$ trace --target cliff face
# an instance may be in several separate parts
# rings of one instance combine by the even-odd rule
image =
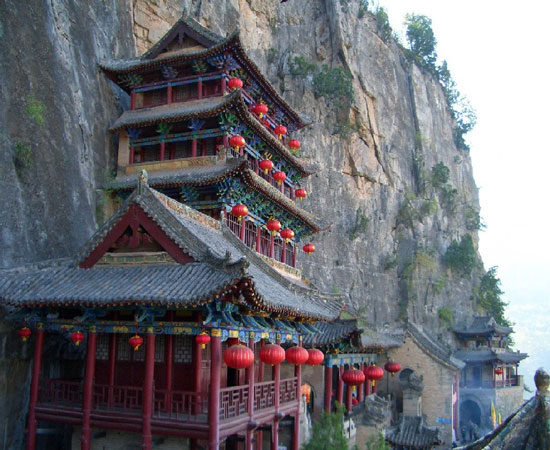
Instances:
[[[184,10],[218,33],[227,34],[239,23],[242,39],[251,57],[286,100],[313,123],[297,135],[302,142],[302,156],[316,163],[320,170],[305,183],[310,194],[303,207],[332,222],[332,228],[313,239],[318,251],[310,258],[301,257],[305,274],[323,289],[347,294],[351,307],[361,314],[367,323],[378,327],[408,318],[446,335],[437,314],[446,305],[455,310],[455,320],[472,312],[471,294],[474,280],[451,273],[440,261],[450,242],[466,233],[469,214],[479,208],[469,155],[455,148],[452,135],[452,122],[442,89],[433,77],[407,61],[395,43],[382,40],[377,33],[375,20],[368,14],[360,18],[358,2],[330,0],[271,2],[263,0],[178,1],[174,0],[78,2],[58,0],[21,2],[6,0],[0,3],[0,35],[5,43],[0,54],[0,177],[3,195],[0,199],[0,267],[7,268],[48,258],[66,257],[74,252],[96,229],[102,197],[97,190],[115,164],[115,145],[107,129],[127,105],[127,99],[98,71],[97,62],[104,58],[123,58],[142,53],[175,22]],[[23,384],[10,382],[9,370],[22,380],[29,369],[21,356],[30,353],[11,337],[12,327],[7,323],[1,328],[0,413],[10,432],[2,448],[16,448],[24,425]],[[352,74],[353,103],[315,95],[314,76],[323,66],[348,68]],[[443,187],[430,182],[431,168],[441,162],[449,169],[449,178]],[[300,56],[315,69],[299,71],[290,63]]]

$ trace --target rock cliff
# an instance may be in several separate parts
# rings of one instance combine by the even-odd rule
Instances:
[[[331,230],[313,238],[318,252],[302,261],[305,274],[324,290],[341,292],[349,298],[350,307],[373,327],[391,326],[407,317],[445,336],[446,322],[439,318],[452,309],[456,320],[473,311],[472,290],[478,276],[465,277],[448,270],[441,260],[450,242],[470,232],[477,244],[477,233],[470,222],[480,209],[469,154],[456,148],[453,141],[453,124],[442,88],[432,75],[408,61],[395,41],[382,39],[373,16],[359,12],[359,2],[351,0],[292,0],[285,3],[265,0],[106,0],[93,2],[4,0],[0,5],[0,35],[4,43],[0,56],[0,186],[0,267],[8,268],[49,258],[67,257],[82,245],[98,225],[103,198],[99,189],[114,167],[116,146],[107,129],[127,105],[127,98],[98,70],[97,61],[106,58],[126,58],[147,50],[185,11],[216,32],[227,35],[239,23],[244,44],[252,57],[280,94],[313,123],[298,134],[302,142],[302,156],[317,164],[319,171],[307,181],[308,198],[303,207],[332,222]],[[7,426],[0,430],[1,448],[19,448],[24,421],[24,382],[28,372],[28,350],[12,338],[13,327],[7,322],[0,328],[0,422]],[[341,67],[353,75],[340,81],[351,95],[335,98],[320,88],[317,76],[326,64],[325,74],[335,75],[330,69]],[[442,183],[432,177],[432,166],[448,167],[449,178]]]

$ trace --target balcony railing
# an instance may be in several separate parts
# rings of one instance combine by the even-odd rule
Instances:
[[[510,387],[519,386],[519,376],[513,375],[510,379],[502,380],[503,379],[491,380],[469,380],[465,382],[461,382],[460,385],[461,388],[484,388],[488,389]]]

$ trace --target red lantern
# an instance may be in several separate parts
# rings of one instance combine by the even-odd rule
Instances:
[[[308,359],[305,364],[312,365],[320,365],[323,361],[324,360],[324,356],[323,352],[317,349],[308,349]]]
[[[251,349],[243,345],[238,344],[230,347],[225,351],[224,356],[224,360],[227,366],[234,369],[241,369],[249,367],[253,363],[254,359],[254,354]]]
[[[211,339],[209,335],[207,333],[203,332],[196,336],[195,339],[196,343],[200,344],[201,345],[201,349],[205,349],[207,344],[209,343]]]
[[[278,220],[274,219],[269,219],[266,225],[266,226],[269,231],[274,235],[281,229],[281,224]]]
[[[302,188],[297,188],[294,193],[295,197],[296,197],[301,200],[307,196],[307,192],[306,190]]]
[[[401,370],[401,365],[398,363],[390,361],[389,361],[385,364],[384,368],[387,372],[391,373],[391,376],[393,376],[398,372]]]
[[[267,364],[273,365],[277,365],[282,363],[285,359],[285,351],[280,345],[274,344],[270,344],[261,348],[259,352],[259,357],[261,361]]]
[[[237,89],[241,89],[243,86],[243,82],[240,78],[234,77],[230,79],[229,80],[227,84],[228,88],[233,90]]]
[[[283,229],[280,233],[280,235],[285,241],[287,243],[293,238],[295,234],[293,231],[293,230],[286,228],[287,229]]]
[[[296,346],[286,349],[286,358],[289,363],[295,365],[301,365],[307,362],[309,358],[309,354],[307,350],[302,347]]]
[[[258,103],[252,108],[252,112],[258,115],[260,119],[268,112],[268,108],[266,104],[262,103]]]
[[[237,204],[232,207],[231,213],[235,216],[237,216],[239,222],[249,213],[248,208],[243,204]]]
[[[22,341],[22,342],[26,342],[27,340],[31,335],[32,334],[30,329],[27,327],[22,327],[24,328],[20,328],[17,332]]]
[[[300,145],[300,141],[296,139],[291,139],[290,141],[289,139],[288,145],[291,149],[292,150],[294,151],[299,149],[301,144]]]
[[[350,386],[357,386],[364,382],[365,380],[365,375],[361,370],[353,369],[349,369],[342,374],[342,379],[344,383]]]
[[[84,335],[80,330],[73,332],[70,337],[73,343],[77,346],[79,346],[82,341],[84,341]]]
[[[274,130],[274,133],[280,138],[278,139],[282,139],[283,135],[286,135],[287,133],[287,129],[286,127],[282,125],[278,125]]]
[[[227,341],[228,346],[231,346],[239,344],[244,345],[245,345],[243,341],[242,343],[238,338],[228,338]]]
[[[366,368],[364,370],[364,374],[366,378],[366,379],[371,380],[372,386],[374,387],[376,383],[376,381],[381,379],[382,378],[384,373],[382,369],[373,363]]]
[[[494,373],[497,375],[502,375],[503,373],[503,369],[501,367],[497,367],[496,369],[495,367]]]
[[[242,136],[238,135],[234,135],[229,139],[229,143],[231,147],[232,147],[237,151],[239,151],[241,147],[244,147],[246,143],[245,139]]]
[[[315,246],[311,243],[307,243],[309,244],[304,245],[303,250],[308,256],[315,251]]]
[[[264,174],[267,175],[269,171],[273,169],[274,165],[272,161],[268,159],[263,159],[265,160],[261,160],[259,164],[259,168],[264,171]]]
[[[134,350],[136,352],[143,343],[143,338],[140,336],[136,334],[129,339],[129,344]]]
[[[274,173],[273,172],[273,177],[277,183],[278,186],[280,186],[282,182],[284,182],[286,178],[286,173],[282,171],[278,171]]]

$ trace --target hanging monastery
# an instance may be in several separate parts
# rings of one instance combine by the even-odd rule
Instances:
[[[298,261],[316,250],[309,237],[330,227],[301,207],[300,200],[309,195],[300,183],[316,170],[300,158],[299,130],[309,124],[282,99],[242,49],[238,31],[225,38],[210,32],[192,19],[182,18],[147,53],[136,59],[102,62],[102,73],[129,95],[129,107],[110,128],[118,143],[116,177],[109,185],[113,214],[74,257],[5,272],[0,279],[0,301],[9,308],[23,340],[32,339],[34,354],[26,433],[26,449],[32,450],[52,444],[37,431],[49,425],[62,430],[54,439],[59,448],[111,448],[129,441],[145,449],[181,446],[184,439],[191,450],[200,448],[234,450],[300,448],[300,416],[307,409],[314,418],[342,403],[350,414],[354,405],[378,390],[377,382],[387,375],[385,395],[398,388],[394,378],[389,391],[389,375],[401,371],[401,364],[385,358],[386,374],[376,363],[379,353],[388,353],[405,364],[410,354],[401,350],[408,337],[364,333],[355,320],[340,320],[345,300],[339,295],[320,292],[300,274]],[[449,364],[434,344],[415,347],[449,370],[448,401],[447,435],[441,440],[438,431],[423,425],[415,418],[405,420],[388,435],[402,446],[421,449],[448,442],[459,432],[458,371],[464,364]],[[455,356],[469,362],[460,382],[467,388],[483,372],[483,383],[492,376],[492,388],[517,383],[517,363],[524,355],[507,358],[495,349],[480,373],[478,352],[471,358],[467,346]],[[503,377],[497,379],[496,360],[507,363]],[[456,331],[463,338],[480,335],[469,331]],[[405,421],[421,435],[405,432]],[[405,439],[424,443],[416,447]]]

